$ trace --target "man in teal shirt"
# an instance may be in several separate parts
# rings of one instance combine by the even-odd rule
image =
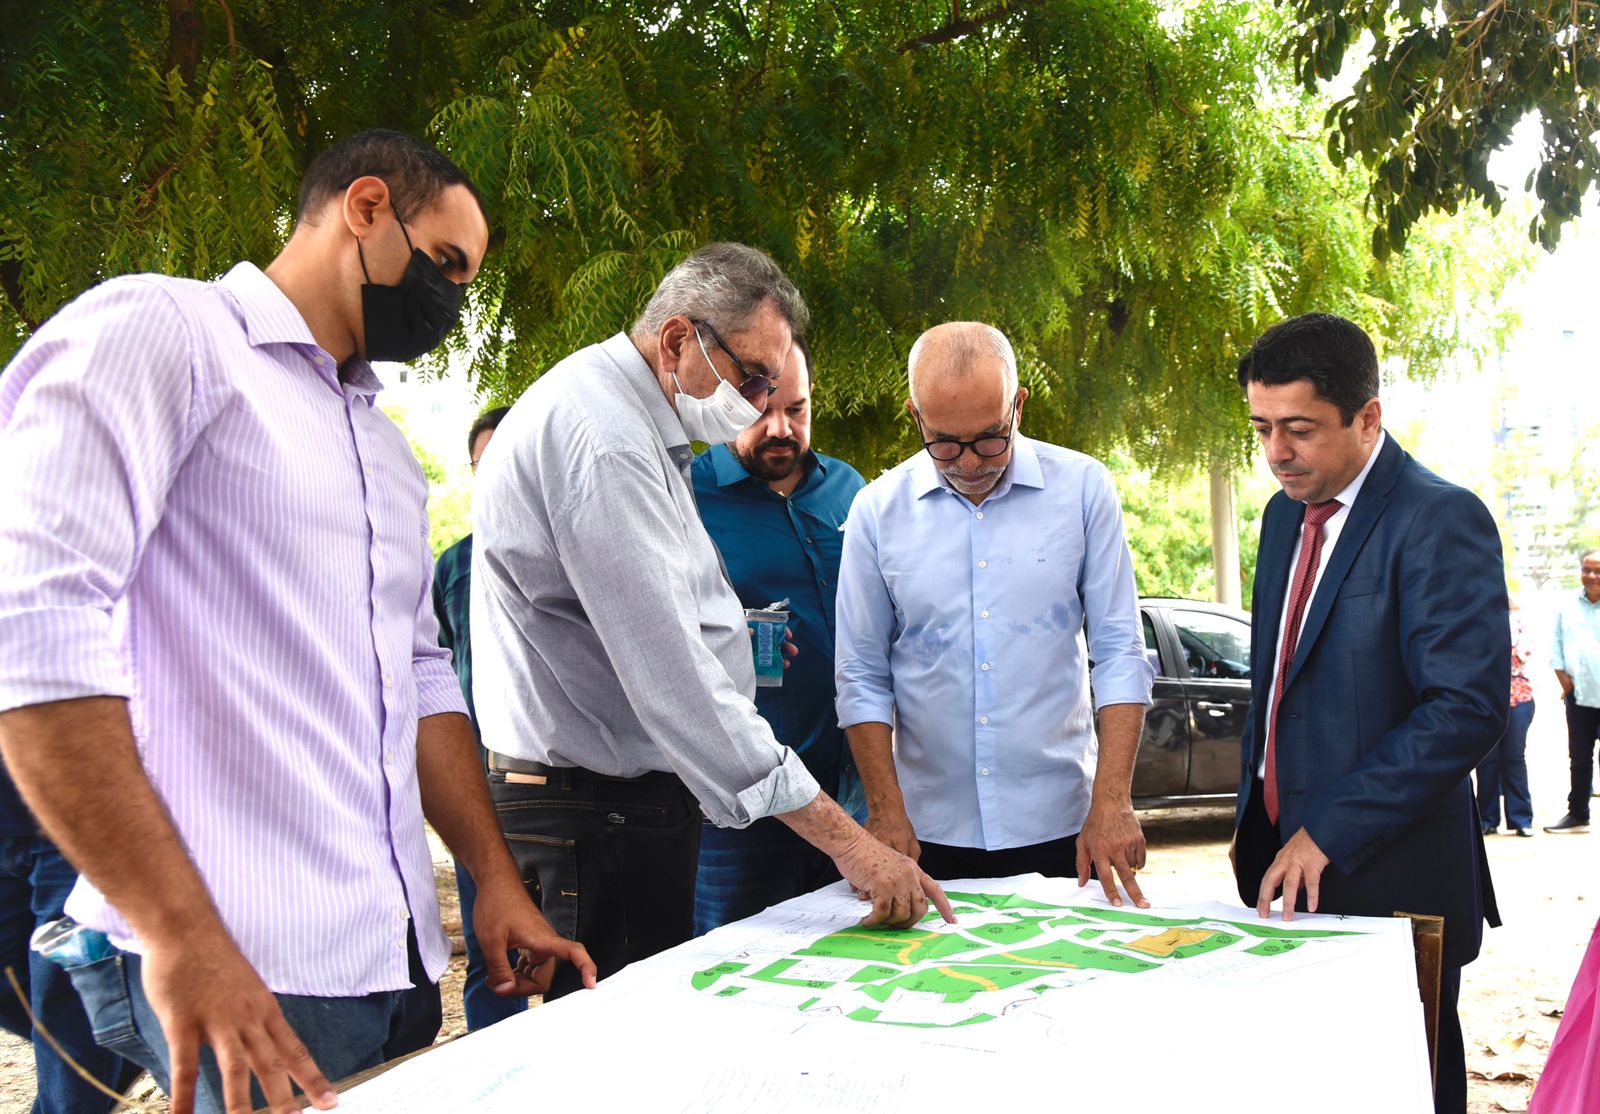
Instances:
[[[437,561],[432,585],[433,603],[440,630],[439,643],[452,651],[453,666],[464,694],[475,736],[478,730],[473,697],[469,615],[470,611],[470,574],[473,539],[470,533],[442,552]],[[502,997],[493,993],[486,983],[487,965],[475,934],[471,915],[478,890],[470,875],[458,860],[455,865],[467,966],[462,990],[464,1013],[469,1031],[476,1031],[527,1009],[527,999]],[[476,474],[478,462],[509,407],[498,407],[483,412],[472,425],[467,441],[472,472]],[[486,754],[479,740],[480,759]]]
[[[1568,601],[1557,616],[1551,662],[1563,692],[1568,731],[1571,784],[1567,814],[1555,824],[1544,828],[1549,834],[1586,833],[1590,826],[1590,800],[1593,789],[1596,739],[1600,734],[1600,549],[1584,552],[1580,558],[1581,590],[1577,597]]]
[[[842,543],[841,527],[864,480],[850,464],[810,451],[811,360],[804,342],[797,337],[764,417],[730,444],[712,446],[692,464],[691,476],[702,521],[722,555],[735,591],[747,609],[788,599],[789,626],[799,651],[784,674],[782,686],[757,688],[756,705],[779,741],[793,747],[824,790],[859,819],[864,811],[860,784],[834,712],[833,650],[835,596]],[[840,878],[830,858],[769,817],[742,829],[703,827],[695,896],[695,930],[698,935]]]

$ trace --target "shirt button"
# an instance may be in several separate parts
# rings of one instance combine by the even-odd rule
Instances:
[[[984,513],[981,511],[976,512],[976,518],[981,521],[984,517]]]
[[[980,618],[985,619],[989,618],[990,613],[987,609],[980,612]]]
[[[983,662],[981,666],[982,671],[990,671],[990,664],[987,662]]]
[[[983,767],[980,772],[982,776],[986,777],[990,775],[990,768],[986,767]]]
[[[977,563],[979,568],[986,568],[987,564],[986,560],[981,560]]]
[[[989,723],[989,717],[985,715],[980,717],[979,723],[986,725]]]
[[[393,685],[392,676],[386,672],[382,677],[384,686],[387,689],[392,689]]]

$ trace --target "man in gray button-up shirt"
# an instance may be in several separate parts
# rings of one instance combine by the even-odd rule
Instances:
[[[723,827],[776,815],[835,860],[843,876],[874,903],[871,922],[906,926],[922,917],[930,899],[945,911],[943,893],[910,860],[868,836],[820,788],[791,749],[778,743],[753,704],[755,678],[743,611],[696,511],[687,471],[693,457],[684,423],[704,424],[701,407],[728,401],[724,383],[760,411],[807,313],[798,293],[768,256],[740,245],[717,244],[693,254],[668,274],[632,331],[579,351],[548,371],[512,409],[480,464],[476,502],[472,613],[475,701],[503,830],[549,920],[564,935],[581,935],[603,976],[690,937],[700,810]],[[558,974],[553,995],[577,988]]]

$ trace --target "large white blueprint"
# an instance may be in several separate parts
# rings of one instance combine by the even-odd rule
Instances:
[[[344,1111],[521,1111],[583,1107],[709,1114],[760,1109],[765,1112],[906,1111],[959,1101],[1109,1104],[1112,1109],[1210,1111],[1426,1111],[1432,1108],[1409,927],[1405,921],[1299,915],[1293,922],[1259,920],[1251,909],[1208,902],[1171,902],[1149,910],[1111,907],[1097,888],[1033,876],[950,883],[960,923],[946,927],[934,919],[903,933],[856,928],[865,908],[842,884],[796,899],[633,966],[588,991],[536,1009],[419,1057],[341,1097]]]

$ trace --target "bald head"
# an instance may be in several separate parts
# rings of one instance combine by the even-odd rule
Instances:
[[[920,409],[923,396],[933,391],[992,394],[1009,401],[1016,392],[1018,380],[1014,352],[1008,340],[998,329],[980,322],[957,321],[940,324],[925,331],[913,345],[908,360],[908,388],[913,405]]]

